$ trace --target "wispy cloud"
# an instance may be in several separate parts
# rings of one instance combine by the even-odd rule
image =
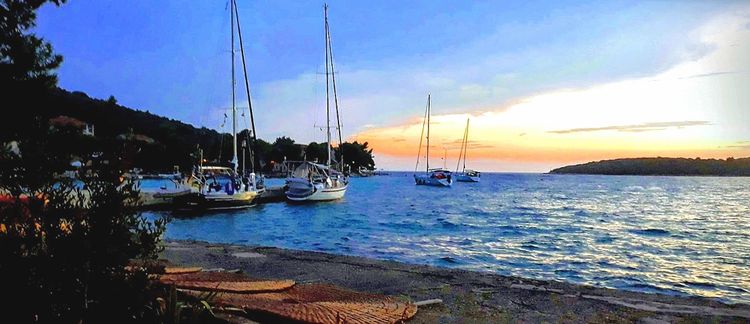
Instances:
[[[583,128],[578,128],[559,130],[548,131],[548,133],[563,134],[586,132],[611,131],[628,132],[639,132],[658,131],[673,128],[679,128],[695,126],[702,126],[711,125],[711,123],[707,121],[675,121],[673,122],[653,122],[631,125],[619,125],[599,127]]]
[[[739,141],[732,145],[725,146],[725,148],[742,149],[750,149],[750,140],[746,140],[748,141]]]
[[[682,79],[700,78],[717,76],[740,73],[738,72],[740,71],[723,71],[719,72],[716,72],[699,74],[688,76],[681,78]]]

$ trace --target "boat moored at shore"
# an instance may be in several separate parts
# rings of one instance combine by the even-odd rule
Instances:
[[[323,165],[311,162],[297,162],[298,164],[291,173],[286,182],[287,189],[285,193],[286,197],[291,201],[327,201],[340,199],[344,197],[349,181],[347,177],[333,168]],[[292,166],[296,162],[287,162]]]
[[[289,172],[286,182],[287,190],[285,194],[290,201],[325,201],[341,199],[345,195],[349,181],[348,177],[344,172],[344,161],[343,150],[341,149],[342,139],[338,100],[336,89],[335,73],[327,13],[328,7],[324,6],[326,69],[326,141],[327,157],[325,165],[306,161],[302,162],[286,162]],[[331,128],[336,128],[338,133],[339,149],[338,162],[334,164],[334,153],[331,146],[332,140]],[[329,93],[329,85],[332,85],[334,106],[336,115],[336,126],[331,126],[331,99]]]

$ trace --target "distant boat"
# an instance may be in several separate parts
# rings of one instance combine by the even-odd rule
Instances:
[[[373,175],[378,176],[383,176],[390,175],[390,172],[384,170],[384,169],[380,169],[372,172]]]
[[[453,182],[451,171],[444,168],[429,169],[429,162],[430,138],[430,125],[431,103],[431,97],[428,93],[427,107],[426,105],[425,116],[423,122],[422,132],[420,136],[420,142],[414,177],[416,185],[425,185],[447,187],[451,186]],[[424,137],[425,123],[427,131],[426,142],[426,173],[417,173],[421,152],[423,135]]]
[[[286,181],[287,189],[285,193],[288,199],[292,201],[321,201],[334,200],[343,198],[348,186],[349,180],[342,170],[344,163],[343,153],[340,149],[340,159],[338,163],[338,170],[332,166],[333,157],[331,150],[331,130],[329,85],[332,85],[334,103],[336,115],[339,145],[342,143],[342,139],[335,78],[335,73],[329,28],[327,13],[327,5],[324,5],[325,39],[326,102],[327,125],[326,129],[327,139],[326,143],[327,151],[327,161],[325,165],[311,162],[303,162],[294,168],[288,167],[290,173]]]
[[[467,121],[464,135],[457,165],[456,170],[456,181],[463,182],[479,182],[481,177],[481,172],[474,170],[466,169],[466,154],[468,147],[469,118],[467,118]],[[462,160],[463,156],[463,167],[462,172],[458,173],[459,166]]]
[[[374,175],[374,171],[367,168],[363,166],[360,166],[354,174],[355,174],[361,177],[369,177]]]
[[[231,67],[232,95],[232,132],[233,156],[230,167],[220,166],[202,166],[202,158],[197,170],[191,179],[196,191],[187,195],[178,196],[174,198],[175,210],[217,210],[246,208],[252,206],[256,198],[262,191],[262,179],[256,179],[256,175],[253,171],[248,175],[239,175],[237,171],[238,165],[237,142],[237,119],[235,69],[235,27],[236,25],[242,59],[248,103],[250,103],[250,97],[248,80],[238,12],[235,0],[230,0],[231,32]],[[254,139],[256,133],[254,123],[252,105],[250,104],[249,110],[252,127],[252,134]]]

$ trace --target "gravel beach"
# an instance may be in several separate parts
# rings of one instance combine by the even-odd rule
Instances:
[[[268,247],[239,246],[193,241],[181,241],[169,240],[160,256],[177,265],[210,268],[239,269],[251,277],[273,279],[292,279],[299,283],[327,283],[363,292],[378,293],[416,302],[438,298],[443,302],[420,307],[418,313],[410,323],[447,323],[562,322],[569,323],[592,322],[596,323],[629,322],[647,323],[708,322],[750,323],[750,305],[739,304],[729,305],[707,298],[694,297],[689,298],[606,289],[560,282],[511,277],[494,274],[370,259],[366,258]]]

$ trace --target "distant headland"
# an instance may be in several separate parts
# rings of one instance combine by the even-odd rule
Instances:
[[[654,158],[630,158],[607,160],[567,166],[550,170],[551,174],[587,174],[610,175],[660,175],[683,176],[750,176],[750,158],[707,159],[671,158],[658,157]]]

